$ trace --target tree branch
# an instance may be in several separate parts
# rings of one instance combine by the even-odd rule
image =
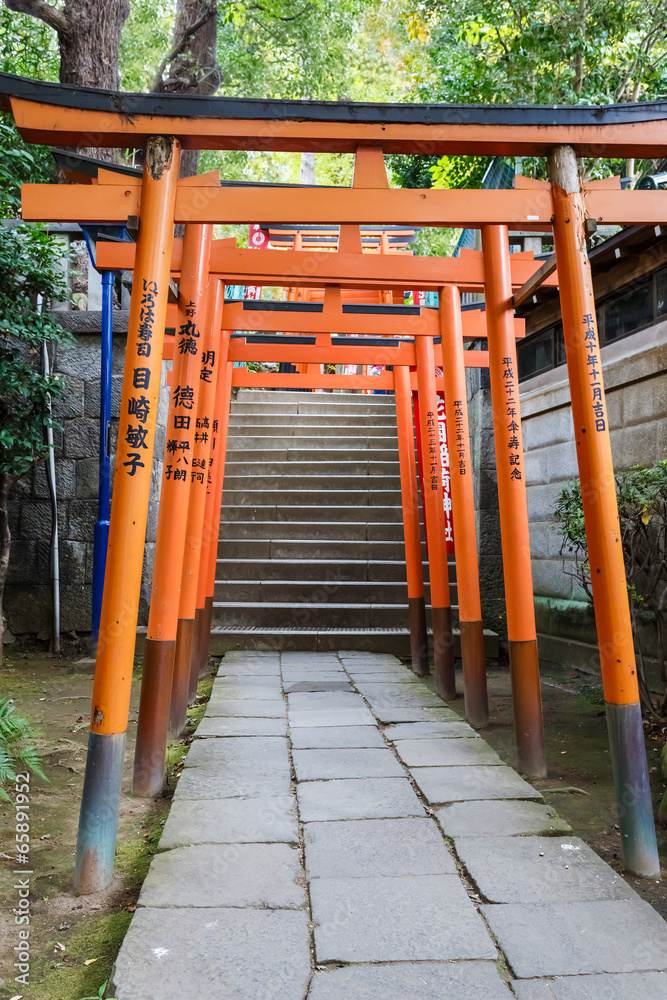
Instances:
[[[150,88],[151,92],[157,92],[163,80],[163,74],[166,69],[182,52],[190,38],[213,16],[215,16],[217,9],[217,1],[210,5],[198,19],[184,31],[179,41],[175,43],[171,50],[163,57],[156,71]],[[24,2],[24,0],[17,0],[17,2]],[[31,0],[25,0],[25,2],[31,2]]]
[[[63,12],[42,0],[5,0],[5,4],[8,9],[39,19],[52,28],[59,34],[68,34],[71,29],[70,21]]]

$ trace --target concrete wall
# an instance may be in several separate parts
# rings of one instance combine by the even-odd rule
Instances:
[[[591,606],[559,555],[561,539],[553,518],[556,501],[562,487],[578,476],[568,382],[564,365],[521,383],[521,406],[536,616],[542,656],[595,668],[595,629]],[[635,465],[647,466],[667,456],[667,320],[601,349],[615,470],[620,471]],[[492,588],[486,599],[486,622],[491,628],[493,615],[502,595],[502,582],[498,562],[498,540],[489,536],[494,526],[493,510],[497,497],[493,450],[490,393],[476,371],[472,375],[470,412],[477,486],[477,504],[481,537],[480,556],[483,585]]]
[[[72,343],[59,345],[52,360],[54,371],[63,374],[65,389],[53,408],[61,429],[54,431],[57,487],[61,594],[61,632],[91,632],[93,527],[98,515],[98,457],[101,345],[99,332],[101,316],[95,312],[58,312],[55,317],[75,336]],[[49,566],[49,544],[52,514],[44,465],[40,464],[13,487],[10,502],[12,542],[4,610],[11,634],[32,633],[44,638],[51,636],[51,596]],[[141,602],[140,621],[146,623],[148,590],[150,586],[165,433],[167,400],[166,369],[163,365]],[[118,425],[127,325],[127,312],[114,312],[112,380],[112,476]]]

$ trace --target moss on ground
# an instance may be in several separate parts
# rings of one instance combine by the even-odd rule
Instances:
[[[111,915],[87,919],[68,935],[67,951],[60,958],[57,949],[57,936],[53,940],[54,957],[52,961],[35,963],[30,989],[32,994],[43,1000],[78,1000],[98,996],[101,985],[107,981],[117,954],[130,923],[132,914],[125,910]],[[91,959],[97,960],[89,965],[84,964]]]

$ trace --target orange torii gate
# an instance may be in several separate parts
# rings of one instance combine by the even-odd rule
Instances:
[[[530,581],[515,345],[511,336],[512,286],[506,227],[554,228],[571,395],[612,759],[625,864],[633,872],[649,876],[659,870],[644,746],[592,286],[585,237],[597,224],[654,224],[667,222],[667,194],[659,191],[620,191],[615,182],[581,185],[577,155],[663,157],[667,148],[667,106],[661,103],[590,108],[477,107],[349,104],[121,94],[55,86],[0,76],[0,89],[24,138],[37,143],[57,139],[64,145],[146,148],[142,185],[118,183],[101,192],[100,186],[26,189],[24,217],[52,218],[55,204],[59,218],[101,222],[141,217],[130,319],[106,578],[77,859],[77,887],[81,892],[101,888],[111,879],[155,423],[155,412],[174,223],[245,223],[258,218],[269,224],[382,224],[481,227],[486,268],[485,290],[504,563],[508,600]],[[180,148],[356,152],[367,167],[353,188],[216,187],[178,180]],[[376,170],[383,152],[547,156],[551,184],[519,180],[514,191],[389,191]],[[524,749],[523,768],[539,774],[544,750],[532,726],[537,658],[532,602],[526,602],[517,615],[508,615],[513,689],[522,703],[516,715],[517,743]],[[318,286],[424,288],[409,273],[417,258],[357,256],[351,271],[347,234],[340,254],[319,254],[322,270],[311,278]],[[146,454],[130,445],[127,405],[143,393]],[[230,250],[221,270],[231,281],[243,283],[233,270],[251,275],[262,252]],[[444,267],[427,288],[458,284]],[[389,266],[396,268],[396,281],[386,281]],[[334,260],[342,273],[334,276],[328,266]]]
[[[414,322],[433,339],[443,324],[436,311],[417,308],[341,303],[340,287],[329,286],[323,305],[259,301],[225,304],[223,327],[249,331],[315,333],[315,345],[277,338],[270,345],[244,344],[233,340],[227,361],[269,360],[303,364],[308,377],[265,374],[251,376],[250,384],[265,387],[351,388],[363,385],[393,389],[397,392],[397,415],[401,415],[401,391],[420,386],[422,396],[430,391],[430,379],[425,383],[423,373],[435,366],[432,358],[422,358],[412,344],[395,342],[393,347],[383,345],[383,341],[339,344],[322,331],[340,330],[344,319],[353,335],[385,333],[387,325],[407,331]],[[455,530],[460,540],[462,654],[467,718],[474,724],[483,725],[488,718],[472,486],[460,498]],[[399,456],[403,478],[403,508],[408,576],[413,668],[418,674],[428,672],[425,614],[420,546],[411,541],[419,535],[417,501],[406,481],[413,430],[411,414],[404,428],[399,420]],[[436,483],[433,508],[426,497],[428,523],[432,522],[431,545],[438,544],[440,551],[430,552],[431,584],[446,610],[438,621],[438,603],[434,617],[434,640],[444,652],[445,667],[441,655],[436,657],[437,692],[445,699],[455,697],[446,561],[441,534],[442,486]],[[396,366],[395,372],[418,368],[408,382],[389,372],[372,381],[354,376],[320,376],[320,363],[354,360]],[[486,339],[482,313],[468,314],[463,326],[458,299],[453,315],[461,345],[459,389],[464,382],[464,367],[487,366],[488,352],[463,352],[463,339]],[[211,604],[201,600],[186,635],[182,635],[176,645],[177,676],[182,659],[201,662],[197,653],[210,626]],[[452,415],[451,428],[457,428],[460,466],[453,472],[455,481],[471,477],[462,455],[468,429],[464,392],[451,390],[450,396],[458,405]],[[98,259],[111,269],[129,269],[135,261],[134,247],[99,243]],[[162,777],[159,740],[154,755],[153,779],[146,788],[159,788]],[[456,366],[443,362],[445,377],[437,381],[442,389]],[[419,411],[429,415],[436,411],[433,397]],[[149,771],[146,761],[134,771],[144,777]],[[185,695],[175,698],[181,706],[181,724],[184,718]],[[523,336],[523,322],[514,320],[516,334]],[[168,324],[174,321],[175,305],[167,310]],[[191,658],[191,628],[197,633]],[[422,438],[425,442],[432,427],[424,426]],[[536,729],[541,730],[541,720],[536,720]],[[416,343],[426,343],[423,336]]]

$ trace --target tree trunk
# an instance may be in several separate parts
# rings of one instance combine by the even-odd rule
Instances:
[[[5,475],[0,475],[0,666],[2,665],[3,655],[3,638],[4,632],[3,601],[4,589],[9,560],[11,539],[8,510],[9,477]]]
[[[106,0],[102,3],[97,0],[66,0],[63,11],[69,23],[68,31],[59,32],[60,64],[59,78],[61,83],[112,90],[120,90],[120,80],[118,56],[121,31],[130,11],[129,0]]]
[[[42,0],[5,0],[6,6],[11,10],[37,18],[53,28],[57,32],[60,54],[59,82],[63,84],[112,90],[120,90],[119,59],[119,44],[123,25],[130,12],[129,0],[66,0],[62,8],[56,7]],[[78,147],[77,152],[115,163],[117,156],[115,150]]]
[[[178,0],[172,47],[159,66],[154,79],[152,89],[157,92],[191,94],[212,95],[220,85],[221,77],[217,61],[217,3],[212,0]],[[200,150],[183,150],[181,156],[180,177],[191,176],[197,173]]]

